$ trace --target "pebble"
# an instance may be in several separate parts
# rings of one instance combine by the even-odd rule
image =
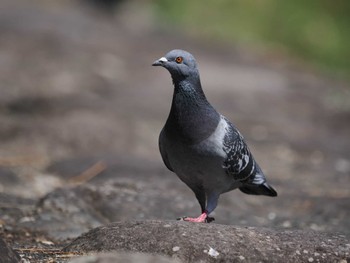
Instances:
[[[308,260],[309,262],[313,262],[314,260],[311,256]]]
[[[210,256],[215,258],[219,256],[219,253],[214,249],[210,247],[208,252],[208,256],[209,254]]]
[[[291,227],[291,222],[289,221],[284,221],[282,225],[284,228],[287,228]]]
[[[276,213],[275,213],[272,212],[268,214],[268,219],[270,220],[274,220],[276,217]]]
[[[180,247],[176,246],[171,249],[173,250],[171,251],[176,252],[180,250]]]
[[[53,245],[55,244],[51,241],[47,240],[40,240],[39,242],[46,245]]]

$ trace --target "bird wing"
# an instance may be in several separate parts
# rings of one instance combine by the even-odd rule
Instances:
[[[173,170],[169,162],[167,153],[164,146],[164,130],[162,130],[159,137],[159,148],[161,155],[163,161],[165,165],[169,170],[173,172]]]
[[[231,176],[236,180],[241,181],[245,181],[256,175],[256,170],[257,166],[253,157],[243,137],[233,124],[226,120],[228,126],[224,137],[223,144],[226,155],[223,165],[226,173]]]
[[[226,120],[228,126],[223,140],[224,150],[226,154],[226,157],[224,161],[223,167],[228,175],[233,177],[235,181],[236,180],[242,182],[242,186],[238,188],[244,193],[254,195],[258,195],[277,196],[277,193],[274,188],[267,184],[266,179],[261,169],[254,159],[243,137],[235,127],[230,122]]]

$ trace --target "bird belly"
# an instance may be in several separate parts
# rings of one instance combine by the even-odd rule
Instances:
[[[174,171],[182,181],[186,183],[190,187],[201,187],[209,191],[214,191],[220,194],[234,189],[240,186],[240,183],[236,181],[231,177],[227,175],[223,167],[223,164],[226,157],[223,144],[224,133],[227,125],[226,121],[222,118],[219,123],[217,129],[208,138],[197,144],[191,145],[179,142],[173,143],[167,147],[168,151],[167,152],[169,161]]]

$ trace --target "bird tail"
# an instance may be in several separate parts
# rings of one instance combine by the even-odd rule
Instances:
[[[241,191],[244,193],[252,195],[264,195],[273,197],[277,196],[277,193],[275,189],[271,186],[265,182],[263,183],[258,185],[250,184],[246,184],[241,187],[239,187],[240,191]]]

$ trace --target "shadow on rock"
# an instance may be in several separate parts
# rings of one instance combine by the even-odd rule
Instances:
[[[0,238],[0,263],[15,263],[20,262],[20,257],[17,252],[14,251],[5,241]]]
[[[87,263],[85,262],[94,263],[141,263],[139,262],[148,263],[155,263],[153,262],[162,263],[180,263],[176,259],[172,259],[164,256],[157,255],[153,255],[142,253],[133,253],[117,252],[112,253],[104,253],[93,255],[85,256],[74,259],[68,262],[73,263]]]

